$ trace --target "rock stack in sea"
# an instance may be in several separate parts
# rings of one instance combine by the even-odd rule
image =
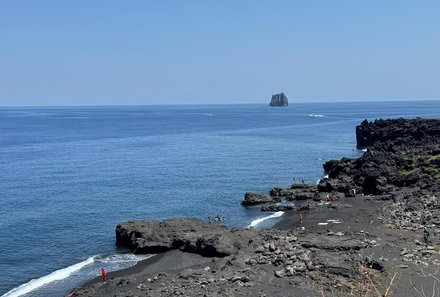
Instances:
[[[274,94],[271,99],[270,106],[288,106],[288,99],[284,93],[280,93],[278,94]]]

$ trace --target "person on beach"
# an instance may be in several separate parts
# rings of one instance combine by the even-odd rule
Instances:
[[[106,268],[102,268],[101,271],[102,281],[105,282],[106,280],[107,272]]]
[[[301,212],[299,215],[299,224],[303,224],[303,215]]]
[[[423,240],[425,244],[428,242],[429,236],[430,235],[428,230],[426,226],[424,228],[423,236]]]

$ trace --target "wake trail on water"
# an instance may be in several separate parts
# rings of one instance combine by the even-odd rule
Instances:
[[[269,219],[280,217],[285,213],[282,211],[278,211],[268,216],[254,220],[251,223],[247,228],[254,227],[263,222]]]

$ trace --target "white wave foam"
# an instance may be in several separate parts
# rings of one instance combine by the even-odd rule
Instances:
[[[81,262],[65,268],[57,270],[47,275],[37,279],[33,279],[26,283],[17,287],[2,295],[2,297],[18,297],[33,291],[43,286],[56,281],[62,280],[70,276],[70,275],[86,266],[91,264],[94,262],[95,256],[93,256]]]
[[[328,178],[330,176],[326,175],[321,179],[318,179],[316,183],[318,185],[321,180],[325,178]]]
[[[310,117],[325,117],[325,115],[313,113],[309,114]]]
[[[104,257],[99,257],[95,256],[95,262],[106,263],[119,263],[117,264],[126,263],[136,263],[139,261],[147,259],[153,256],[152,254],[142,255],[138,255],[127,253],[129,254],[115,254]]]
[[[86,260],[68,267],[57,270],[47,275],[37,279],[33,279],[28,282],[13,289],[1,296],[2,297],[15,297],[22,296],[28,293],[39,290],[46,286],[57,286],[56,283],[66,281],[69,277],[73,277],[76,279],[81,279],[85,280],[90,279],[99,275],[96,271],[100,271],[100,268],[104,265],[108,271],[113,271],[127,268],[134,265],[138,262],[154,255],[136,255],[128,253],[126,254],[115,254],[97,255],[90,257]]]
[[[283,215],[285,213],[282,211],[278,211],[266,217],[260,218],[253,221],[251,223],[248,227],[248,228],[257,226],[257,225],[266,220],[273,218],[279,217]]]

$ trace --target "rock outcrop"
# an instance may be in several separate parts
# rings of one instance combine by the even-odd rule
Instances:
[[[116,228],[116,241],[118,245],[128,247],[135,253],[141,254],[158,253],[176,249],[186,252],[195,253],[205,256],[223,257],[237,252],[243,244],[246,244],[246,238],[252,239],[254,231],[244,231],[231,232],[231,230],[219,224],[191,219],[179,218],[181,219],[170,219],[162,221],[149,220],[145,221],[130,221],[120,224]]]
[[[380,143],[384,144],[390,142],[394,145],[401,146],[418,145],[423,144],[425,145],[439,142],[440,132],[440,120],[436,119],[424,119],[418,118],[410,120],[401,118],[397,119],[391,119],[385,120],[381,119],[370,122],[366,120],[356,127],[356,138],[358,148],[365,148],[373,145],[376,143]]]
[[[328,174],[328,178],[321,180],[318,186],[319,191],[330,192],[334,191],[347,193],[352,190],[366,194],[381,195],[391,193],[400,187],[409,186],[432,191],[438,190],[440,185],[440,119],[396,119],[394,120],[377,120],[373,122],[363,121],[356,129],[357,147],[369,147],[362,157],[355,159],[344,158],[338,161],[333,160],[325,163],[324,168]]]
[[[150,278],[144,274],[127,278],[108,279],[104,287],[99,283],[90,287],[80,288],[75,291],[75,296],[141,296],[147,292],[146,296],[224,296],[267,296],[257,294],[262,290],[272,296],[289,296],[292,290],[304,293],[294,296],[317,296],[320,287],[310,288],[310,278],[317,283],[327,283],[330,288],[342,278],[357,280],[361,277],[353,264],[357,259],[359,250],[372,246],[361,237],[356,239],[341,234],[336,236],[324,235],[318,238],[314,235],[295,232],[291,230],[258,230],[251,228],[244,229],[238,228],[232,229],[205,221],[189,219],[170,219],[163,221],[129,221],[116,226],[116,236],[118,245],[126,246],[138,253],[150,253],[179,249],[185,252],[196,253],[204,256],[213,257],[211,261],[205,261],[203,266],[196,266],[192,269],[178,270],[167,273],[160,273]],[[346,261],[339,261],[342,257]],[[320,269],[326,273],[320,273]]]
[[[278,94],[274,94],[271,99],[270,106],[288,106],[288,99],[284,93],[280,93]]]
[[[320,180],[317,185],[294,184],[287,188],[273,188],[269,194],[276,199],[272,201],[266,196],[248,197],[250,202],[244,201],[242,205],[265,204],[260,208],[264,211],[291,210],[301,211],[309,209],[308,203],[293,205],[289,201],[311,200],[328,202],[338,200],[345,197],[354,197],[360,194],[365,195],[375,195],[378,200],[398,200],[400,196],[395,194],[400,188],[407,188],[411,193],[411,197],[424,197],[428,194],[434,194],[440,190],[440,119],[401,119],[377,120],[372,122],[364,121],[356,127],[357,147],[369,147],[362,157],[355,159],[345,158],[324,162],[323,167],[328,176]]]
[[[284,188],[274,187],[270,192],[270,196],[264,194],[258,193],[249,192],[245,193],[244,199],[242,202],[242,206],[249,206],[263,204],[261,207],[261,211],[267,211],[271,212],[276,211],[297,210],[300,211],[304,209],[299,204],[298,206],[290,202],[291,201],[307,200],[312,199],[317,195],[318,189],[316,185],[310,185],[303,183],[293,184],[288,188]],[[285,201],[281,201],[283,197]]]
[[[274,201],[274,199],[270,196],[264,194],[253,192],[246,192],[244,196],[244,200],[242,201],[242,205],[244,206],[248,206],[260,204],[275,202],[280,202],[278,201]]]

